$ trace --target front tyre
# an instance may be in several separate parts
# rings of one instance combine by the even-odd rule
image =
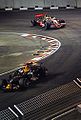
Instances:
[[[44,30],[46,30],[50,28],[50,23],[46,22],[45,23]]]
[[[7,80],[3,79],[5,80],[1,80],[0,85],[1,89],[5,92],[14,90],[13,89],[13,88],[12,84],[8,83]]]
[[[58,23],[64,23],[66,22],[62,19],[58,21],[60,22]]]

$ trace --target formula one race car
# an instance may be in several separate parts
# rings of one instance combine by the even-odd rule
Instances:
[[[21,68],[20,68],[12,73],[13,74],[10,74],[8,79],[6,79],[8,80],[4,79],[0,82],[0,86],[3,91],[10,91],[15,90],[20,88],[20,89],[29,87],[31,83],[34,83],[32,82],[37,81],[42,78],[46,76],[47,72],[47,69],[43,66],[42,65],[37,63],[31,63],[33,62],[29,63],[28,63]]]
[[[35,15],[35,16],[34,20],[31,20],[32,25],[35,26],[39,26],[45,29],[46,30],[51,28],[55,28],[56,29],[64,27],[66,24],[64,20],[62,19],[58,19],[54,17],[47,16],[46,14],[39,14]]]

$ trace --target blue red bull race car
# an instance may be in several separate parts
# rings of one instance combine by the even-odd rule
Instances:
[[[45,29],[46,30],[52,28],[58,29],[59,28],[65,27],[66,23],[63,19],[58,19],[54,17],[47,16],[46,14],[36,14],[33,21],[32,19],[31,22],[34,27],[35,26],[39,26]]]
[[[1,80],[0,81],[0,88],[4,91],[11,91],[16,90],[20,88],[20,89],[29,87],[30,85],[36,81],[37,81],[42,78],[46,76],[47,72],[47,70],[43,65],[36,63],[31,63],[33,62],[29,63],[28,63],[22,67],[18,69],[12,73],[10,73],[9,77],[5,79]]]

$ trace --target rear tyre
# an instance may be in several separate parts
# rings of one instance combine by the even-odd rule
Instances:
[[[65,27],[66,24],[64,20],[59,20],[60,25],[61,23],[61,28]]]
[[[7,80],[3,79],[4,80],[0,80],[0,87],[4,87],[5,86],[6,88],[7,84]]]
[[[47,69],[45,67],[42,67],[38,68],[38,69],[36,73],[37,77],[40,79],[46,76],[47,74]]]
[[[46,22],[45,23],[44,30],[46,30],[50,28],[50,23]]]
[[[30,83],[31,82],[27,79],[25,79],[21,78],[19,81],[19,85],[21,88],[25,88],[29,87]]]
[[[37,22],[35,20],[31,20],[32,25],[35,26],[37,25]]]

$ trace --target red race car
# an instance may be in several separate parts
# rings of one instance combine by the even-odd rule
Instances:
[[[56,28],[56,29],[64,27],[66,24],[64,20],[62,19],[57,19],[54,17],[47,16],[46,14],[36,14],[34,20],[31,20],[32,25],[35,26],[39,26],[45,29],[46,30],[52,28]]]

